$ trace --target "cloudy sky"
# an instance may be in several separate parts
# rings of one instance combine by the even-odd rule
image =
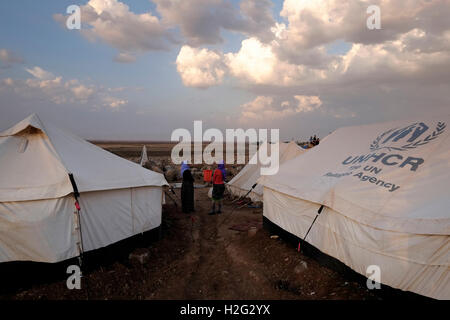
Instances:
[[[83,0],[5,0],[0,2],[0,131],[34,112],[40,116],[85,138],[169,140],[172,130],[179,128],[193,129],[193,120],[204,120],[204,128],[279,128],[282,139],[305,139],[315,133],[322,137],[338,127],[450,112],[450,0],[189,0]],[[74,3],[81,8],[81,30],[68,30],[66,8]],[[368,5],[379,5],[381,12],[381,30],[369,30],[366,25]]]

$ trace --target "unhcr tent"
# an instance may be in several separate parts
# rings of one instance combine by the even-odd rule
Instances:
[[[305,240],[323,252],[339,260],[357,272],[367,277],[378,267],[381,283],[400,289],[439,299],[450,299],[450,116],[409,121],[403,121],[338,129],[319,145],[306,153],[283,164],[277,175],[261,177],[260,181],[264,186],[264,217],[288,232],[303,239],[322,205],[323,209]]]
[[[143,166],[149,161],[147,154],[147,149],[145,145],[144,145],[142,149],[140,160],[140,165]]]
[[[227,184],[229,191],[236,196],[243,196],[248,193],[248,192],[257,181],[260,176],[261,165],[259,161],[255,161],[258,159],[258,153],[256,153],[246,166]],[[287,143],[280,143],[279,148],[279,163],[280,165],[285,162],[296,157],[304,152],[294,141]],[[262,201],[262,196],[263,190],[261,185],[257,185],[248,196],[254,201]],[[269,144],[263,144],[261,152],[265,152]],[[250,164],[254,161],[256,164]]]
[[[78,256],[81,250],[87,251],[100,248],[134,235],[160,226],[163,195],[162,186],[167,185],[163,175],[145,169],[136,164],[116,156],[77,137],[40,120],[36,115],[32,115],[11,128],[0,134],[0,262],[17,261],[56,262]],[[80,194],[78,200],[81,210],[78,215],[74,196],[77,190]],[[70,172],[73,176],[73,184],[68,176]],[[81,229],[77,229],[79,216]]]

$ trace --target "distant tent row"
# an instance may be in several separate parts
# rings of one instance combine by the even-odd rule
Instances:
[[[33,115],[0,134],[0,262],[19,261],[56,262],[78,256],[81,250],[88,251],[103,247],[137,234],[160,227],[163,196],[162,186],[168,185],[163,175],[143,168],[138,165],[114,155],[50,124],[39,119],[37,115]],[[79,195],[81,234],[78,229],[75,196],[78,190]],[[73,183],[68,175],[73,174]]]
[[[326,254],[339,260],[355,271],[367,277],[379,270],[380,282],[395,288],[439,299],[450,299],[450,127],[450,116],[424,119],[416,121],[402,121],[338,129],[322,141],[320,145],[282,164],[278,173],[272,176],[261,176],[258,184],[263,185],[264,203],[264,218],[303,240],[310,227],[306,241]],[[324,209],[312,226],[313,221],[322,205]]]
[[[261,164],[258,160],[258,151],[248,163],[227,185],[228,190],[234,195],[240,197],[247,194],[260,177]],[[280,165],[291,159],[292,159],[300,155],[306,151],[301,148],[293,141],[286,143],[280,143],[279,148],[279,163]],[[262,185],[258,185],[247,195],[253,201],[262,201],[263,191]],[[268,144],[263,144],[259,151],[266,155]],[[270,154],[270,146],[268,154]]]

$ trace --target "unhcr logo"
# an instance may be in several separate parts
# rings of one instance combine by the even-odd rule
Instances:
[[[430,127],[426,124],[422,122],[417,122],[402,128],[395,128],[384,132],[375,139],[370,146],[370,150],[374,151],[383,149],[399,151],[411,150],[429,143],[437,138],[445,131],[446,125],[444,122],[438,122],[431,133],[430,131]]]
[[[400,186],[392,182],[386,182],[386,180],[377,176],[383,171],[384,167],[398,166],[400,168],[408,168],[414,172],[426,161],[421,157],[417,157],[401,155],[399,151],[404,151],[414,149],[427,144],[436,139],[445,131],[446,125],[444,122],[439,122],[434,126],[431,127],[423,122],[416,122],[407,126],[388,130],[382,133],[371,143],[370,149],[373,153],[357,156],[350,156],[341,163],[344,165],[350,165],[350,173],[362,167],[364,163],[370,161],[374,164],[380,164],[381,168],[373,165],[366,165],[363,170],[352,175],[362,181],[366,181],[375,185],[386,188],[391,192],[398,190]],[[369,172],[375,175],[365,175],[365,172]]]

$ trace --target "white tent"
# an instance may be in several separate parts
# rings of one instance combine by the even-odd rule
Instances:
[[[264,186],[264,217],[297,237],[303,238],[317,213],[320,206],[324,204],[324,209],[317,219],[306,240],[321,251],[339,260],[357,272],[368,277],[372,273],[369,266],[379,266],[381,283],[400,289],[439,299],[450,299],[450,115],[412,121],[403,121],[338,129],[319,145],[303,155],[283,164],[277,175],[261,177],[260,181]]]
[[[147,149],[145,145],[144,145],[142,149],[140,160],[140,165],[143,166],[149,161],[147,154]]]
[[[257,164],[251,164],[252,160],[250,160],[248,164],[227,184],[228,190],[233,194],[237,196],[244,196],[257,181],[260,176],[261,165],[259,161],[253,161]],[[301,154],[306,151],[301,148],[293,141],[286,143],[280,143],[279,148],[279,165]],[[261,185],[257,185],[248,196],[253,201],[262,201],[263,190]],[[261,151],[264,153],[268,145],[264,144],[260,148],[265,148]],[[259,153],[256,153],[253,158],[257,159]]]
[[[57,262],[80,255],[80,250],[77,244],[81,239],[76,227],[78,221],[75,207],[74,188],[67,174],[72,173],[79,193],[82,244],[85,251],[93,250],[160,226],[163,195],[162,186],[167,185],[163,175],[145,169],[136,164],[116,156],[77,137],[40,120],[36,115],[32,115],[11,128],[0,134],[0,262],[17,261]]]

